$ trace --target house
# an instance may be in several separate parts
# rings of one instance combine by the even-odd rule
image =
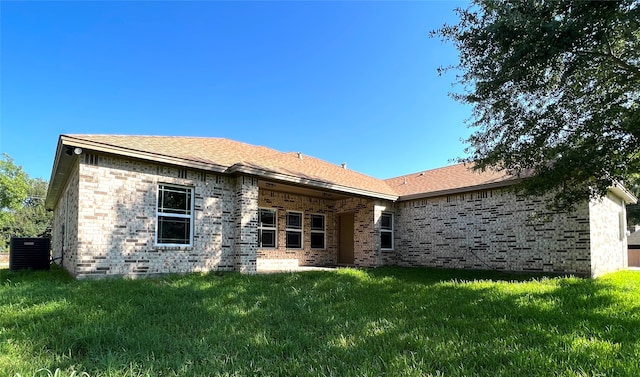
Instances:
[[[628,236],[628,267],[640,267],[640,230],[636,230]]]
[[[601,201],[586,201],[572,213],[549,216],[544,198],[520,198],[507,189],[520,179],[495,172],[474,172],[462,164],[382,180],[300,153],[284,153],[272,149],[219,138],[95,135],[60,135],[45,206],[55,211],[51,251],[71,274],[79,278],[110,275],[132,276],[165,273],[219,270],[252,273],[264,269],[285,269],[301,266],[345,265],[374,267],[383,265],[416,266],[564,273],[594,276],[627,267],[625,204],[637,200],[622,187],[613,187]]]

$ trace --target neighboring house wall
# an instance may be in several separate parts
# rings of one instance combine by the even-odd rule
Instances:
[[[619,270],[627,267],[627,254],[626,219],[625,206],[623,200],[610,193],[600,200],[594,200],[589,203],[591,247],[591,260],[592,276],[595,277],[610,272]]]
[[[427,266],[452,268],[493,269],[509,271],[529,271],[590,274],[589,212],[587,204],[580,206],[574,213],[553,215],[549,214],[542,200],[519,198],[505,190],[489,190],[403,202],[396,205],[397,209],[396,248],[398,255],[398,264],[404,266]]]
[[[628,257],[627,262],[628,260],[627,267],[640,267],[640,231],[636,230],[632,230],[632,233],[628,235],[626,240],[627,242],[627,251]],[[635,229],[637,226],[631,228]]]
[[[104,156],[82,154],[79,169],[79,183],[76,190],[70,183],[71,192],[79,191],[79,207],[70,211],[78,213],[77,260],[69,270],[78,277],[98,275],[127,275],[216,270],[231,270],[237,268],[247,272],[255,271],[255,245],[251,256],[251,246],[241,256],[242,260],[236,261],[236,238],[235,229],[236,217],[257,207],[257,182],[252,178],[253,184],[236,186],[236,179],[223,176]],[[156,246],[155,239],[157,192],[160,183],[194,187],[194,211],[193,246]],[[236,193],[254,193],[253,204],[250,194],[245,207],[238,211]],[[61,198],[58,208],[64,203]],[[247,220],[255,222],[255,217]],[[68,250],[75,249],[70,244]]]
[[[263,259],[259,262],[264,266],[275,266],[278,260],[297,260],[297,265],[308,266],[331,265],[337,263],[335,201],[325,199],[261,189],[259,193],[259,208],[277,209],[277,225],[276,248],[258,248],[258,258]],[[286,244],[286,211],[303,212],[303,244],[301,249],[287,249]],[[325,215],[325,249],[311,249],[310,214],[320,214]]]
[[[77,251],[78,243],[78,227],[79,183],[78,164],[76,164],[71,173],[65,187],[62,191],[60,198],[54,210],[52,230],[52,256],[55,258],[63,258],[55,261],[61,263],[64,268],[69,271],[72,275],[76,275],[78,259]]]

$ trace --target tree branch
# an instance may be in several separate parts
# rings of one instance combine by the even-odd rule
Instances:
[[[615,65],[624,70],[628,72],[634,77],[640,80],[640,68],[630,64],[622,59],[613,54],[611,51],[604,53],[603,52],[590,50],[591,51],[583,51],[585,50],[576,52],[579,54],[582,54],[594,56],[607,58],[612,60],[615,64]]]

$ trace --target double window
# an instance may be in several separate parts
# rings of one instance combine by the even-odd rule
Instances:
[[[380,231],[380,244],[382,249],[393,250],[393,232],[394,228],[393,219],[393,214],[391,213],[383,212],[381,216]]]
[[[317,214],[310,214],[310,245],[312,249],[325,249],[325,215]]]
[[[303,221],[303,214],[300,212],[296,212],[288,211],[286,214],[286,248],[298,249],[302,248]]]
[[[258,238],[258,247],[276,248],[277,219],[277,213],[275,209],[270,209],[260,208],[259,211]]]
[[[193,237],[193,188],[188,187],[160,184],[158,188],[158,196],[156,216],[156,243],[159,245],[191,245]]]

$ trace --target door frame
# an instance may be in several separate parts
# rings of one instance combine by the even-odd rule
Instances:
[[[354,265],[354,253],[355,249],[354,244],[355,218],[355,212],[338,213],[338,245],[337,260],[338,264],[349,265]]]

